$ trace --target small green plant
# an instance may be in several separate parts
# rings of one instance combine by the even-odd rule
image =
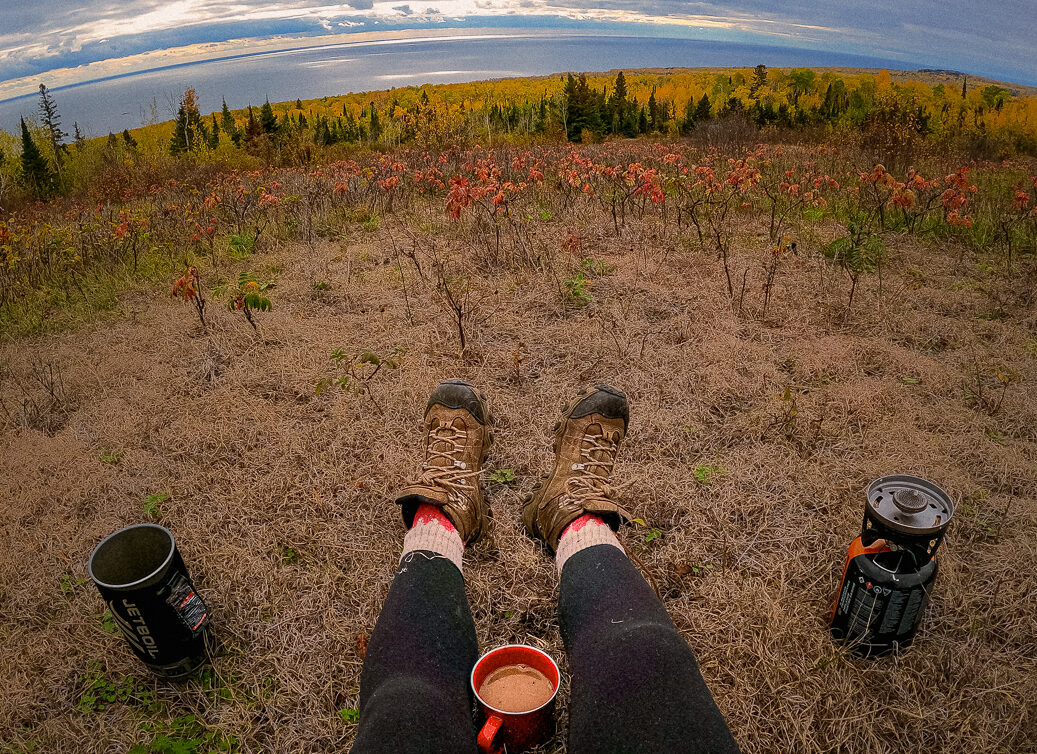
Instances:
[[[152,521],[158,520],[161,516],[160,504],[169,499],[169,494],[165,493],[156,493],[147,496],[144,501],[143,508],[143,514]]]
[[[344,708],[337,711],[339,716],[345,723],[357,723],[359,720],[360,714],[358,709],[354,708]]]
[[[70,596],[78,586],[82,585],[86,580],[83,578],[76,578],[67,573],[61,575],[60,588],[63,595]]]
[[[693,475],[697,482],[703,485],[709,485],[715,480],[723,476],[726,472],[721,466],[715,465],[699,465],[693,471]]]
[[[101,450],[100,459],[104,464],[114,465],[118,464],[121,458],[121,452],[117,450]]]
[[[587,291],[593,282],[584,276],[584,272],[578,272],[576,276],[565,281],[564,282],[568,301],[576,306],[583,306],[593,301],[593,296]]]
[[[345,362],[349,363],[348,373],[319,379],[314,390],[318,395],[334,385],[343,391],[359,395],[366,395],[377,405],[371,393],[371,381],[382,369],[393,370],[399,368],[405,349],[397,345],[389,356],[381,356],[371,351],[365,350],[355,357],[350,357],[340,347],[331,352],[330,359],[339,367]]]
[[[297,551],[291,547],[284,545],[280,545],[277,549],[277,553],[280,558],[282,564],[287,565],[294,563],[299,559],[299,555]]]
[[[232,292],[228,307],[231,311],[238,310],[242,311],[248,322],[252,327],[254,331],[258,332],[258,328],[253,315],[256,311],[268,311],[272,309],[272,303],[262,294],[267,290],[274,287],[273,283],[257,281],[252,275],[242,271],[239,276],[237,289]]]
[[[615,266],[598,259],[591,257],[581,260],[581,267],[588,272],[597,276],[601,276],[609,274],[615,270]]]
[[[330,283],[323,281],[314,282],[312,286],[315,291],[326,291],[330,290]]]
[[[491,473],[489,478],[493,482],[499,484],[512,484],[515,480],[515,474],[513,470],[509,468],[501,468],[503,469],[498,469]]]
[[[106,609],[102,616],[101,623],[102,630],[110,634],[115,635],[119,633],[119,629],[117,625],[113,614],[110,609]]]
[[[84,714],[103,711],[110,704],[120,704],[134,706],[147,713],[154,714],[161,710],[163,705],[156,698],[154,688],[133,676],[126,676],[117,680],[110,679],[104,675],[96,667],[78,680],[84,689],[80,695],[76,705],[77,710]]]
[[[651,528],[646,534],[644,538],[645,543],[649,544],[661,536],[662,536],[662,531],[657,528]]]
[[[857,212],[846,223],[847,235],[836,239],[822,248],[823,255],[844,270],[850,278],[851,285],[846,313],[848,317],[851,310],[856,288],[861,275],[875,271],[882,262],[885,252],[885,244],[881,237],[870,230],[867,212]]]
[[[168,725],[152,722],[146,722],[141,725],[142,730],[151,735],[147,744],[136,744],[128,750],[128,754],[208,754],[212,753],[229,754],[237,750],[238,742],[236,737],[217,730],[207,728],[195,715],[189,714],[175,718]]]

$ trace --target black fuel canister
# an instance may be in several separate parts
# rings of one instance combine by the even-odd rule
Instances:
[[[909,475],[891,475],[875,480],[868,489],[861,534],[851,544],[845,562],[840,586],[830,619],[830,629],[836,639],[845,643],[854,654],[863,657],[877,657],[904,649],[912,643],[932,591],[937,572],[936,551],[942,541],[953,513],[953,504],[947,494],[930,482]]]
[[[132,651],[155,675],[171,679],[187,676],[204,664],[213,648],[208,609],[193,585],[170,530],[155,524],[139,524],[124,528],[106,537],[95,549],[89,561],[89,572]]]

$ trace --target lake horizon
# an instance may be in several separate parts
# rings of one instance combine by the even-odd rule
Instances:
[[[159,122],[173,119],[180,93],[194,87],[203,115],[220,109],[224,98],[231,109],[277,102],[414,86],[586,72],[659,68],[752,67],[761,63],[770,67],[828,67],[914,70],[925,65],[876,57],[798,48],[672,38],[562,33],[533,35],[488,33],[477,35],[392,39],[238,54],[202,61],[175,64],[52,88],[65,130],[71,132],[76,121],[85,137],[93,137],[135,128],[157,116]],[[0,129],[16,134],[20,117],[36,117],[38,93],[0,100]]]

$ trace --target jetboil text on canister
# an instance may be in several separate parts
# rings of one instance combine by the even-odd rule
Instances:
[[[948,495],[935,485],[920,478],[906,475],[892,475],[877,479],[868,488],[861,535],[851,543],[845,562],[841,584],[831,613],[830,628],[834,637],[847,644],[853,653],[862,657],[877,657],[908,647],[914,638],[933,587],[937,571],[936,551],[946,532],[954,507]]]

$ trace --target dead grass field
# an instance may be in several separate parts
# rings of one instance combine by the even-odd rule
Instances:
[[[892,242],[880,300],[875,277],[866,279],[850,319],[841,321],[849,285],[816,254],[824,230],[800,239],[800,254],[782,271],[766,322],[756,317],[766,227],[748,223],[735,243],[733,270],[753,269],[742,316],[728,303],[721,265],[707,250],[653,239],[650,229],[611,238],[584,226],[584,253],[615,267],[595,277],[586,306],[567,305],[562,284],[577,268],[561,251],[543,274],[466,260],[476,307],[465,356],[437,293],[406,263],[407,300],[386,229],[347,228],[344,243],[287,246],[258,253],[250,268],[278,282],[256,337],[241,316],[212,303],[210,334],[202,334],[192,309],[153,291],[130,292],[110,321],[0,347],[6,403],[21,412],[19,382],[39,398],[30,374],[34,361],[58,366],[66,388],[48,432],[7,423],[0,437],[0,749],[6,752],[121,752],[163,736],[188,738],[202,752],[225,734],[240,752],[348,751],[357,729],[337,713],[356,706],[364,645],[389,586],[404,534],[392,496],[420,462],[419,420],[428,394],[439,379],[461,375],[486,389],[497,426],[488,469],[514,469],[514,484],[490,484],[493,534],[466,554],[465,575],[482,648],[519,640],[546,648],[565,665],[555,614],[556,580],[552,563],[520,527],[519,500],[549,463],[551,422],[567,398],[588,382],[608,381],[629,392],[633,418],[617,471],[624,502],[649,524],[624,534],[687,642],[744,752],[1037,752],[1037,391],[1037,321],[1032,310],[984,320],[988,300],[953,267],[955,253],[905,236]],[[942,554],[936,592],[915,647],[897,659],[853,661],[829,639],[825,622],[846,547],[859,529],[865,487],[875,476],[915,472],[945,487],[959,506]],[[87,557],[102,536],[147,517],[146,497],[166,493],[151,516],[171,530],[211,610],[224,651],[204,680],[177,686],[152,680],[117,636],[102,629],[102,601],[86,575]],[[314,385],[342,373],[331,352],[387,354],[405,348],[399,369],[382,369],[370,382],[371,397]],[[976,365],[1019,373],[996,413],[975,402]],[[437,237],[440,250],[460,259],[471,251],[446,228]],[[112,703],[86,703],[83,694],[106,685],[123,690]],[[565,688],[558,736],[544,751],[564,752]],[[544,224],[555,249],[572,229]],[[706,484],[694,476],[702,465],[721,468]],[[331,289],[313,290],[316,269]]]

